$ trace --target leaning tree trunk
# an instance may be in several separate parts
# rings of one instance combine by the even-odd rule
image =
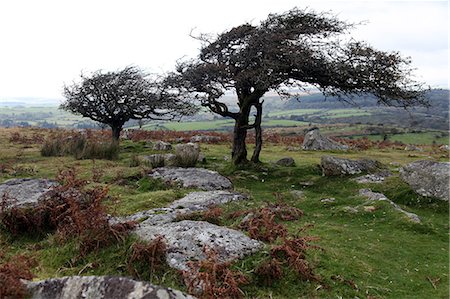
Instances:
[[[262,130],[261,126],[262,116],[262,105],[264,101],[261,101],[254,105],[256,109],[255,121],[254,125],[255,131],[255,147],[251,160],[252,162],[259,163],[260,161],[259,157],[262,147],[262,141],[263,143],[262,136]]]
[[[242,107],[238,117],[235,120],[234,132],[233,139],[232,160],[235,165],[244,164],[242,163],[248,162],[247,157],[246,139],[247,135],[249,117],[250,111],[250,107]]]

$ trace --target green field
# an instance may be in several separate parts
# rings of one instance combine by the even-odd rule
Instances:
[[[388,135],[388,140],[393,141],[397,141],[402,142],[406,144],[414,144],[419,145],[424,144],[429,145],[434,142],[437,144],[449,144],[449,136],[440,137],[442,132],[440,131],[432,131],[430,132],[406,133],[400,134],[396,134]],[[384,135],[369,135],[365,136],[354,136],[354,138],[359,138],[366,137],[370,140],[377,140],[375,141],[383,140]]]
[[[398,176],[398,164],[403,165],[416,160],[429,159],[448,161],[448,157],[427,150],[411,156],[409,152],[391,149],[341,152],[313,152],[301,151],[285,152],[285,145],[264,145],[261,158],[264,164],[235,167],[222,158],[230,154],[229,144],[208,145],[204,144],[200,146],[208,162],[198,166],[218,171],[229,178],[237,191],[247,193],[251,198],[247,201],[230,203],[222,206],[226,215],[231,212],[261,207],[280,199],[286,204],[303,210],[304,216],[297,220],[279,222],[286,225],[290,233],[319,237],[314,243],[321,248],[308,250],[307,260],[320,281],[302,281],[293,270],[283,266],[284,275],[270,286],[263,284],[255,273],[255,268],[269,258],[269,244],[260,252],[236,262],[232,267],[243,272],[249,278],[249,284],[242,287],[244,298],[449,298],[448,203],[415,194]],[[133,155],[144,156],[155,152],[145,146],[145,142],[121,142],[120,158],[115,161],[95,160],[77,160],[72,157],[43,157],[39,155],[40,144],[13,144],[9,140],[12,129],[0,130],[0,165],[7,167],[0,174],[0,183],[8,179],[18,177],[32,177],[55,178],[60,168],[75,167],[83,179],[91,180],[93,166],[102,170],[100,183],[91,183],[92,187],[110,186],[110,197],[106,203],[110,214],[126,215],[150,208],[162,207],[192,190],[175,187],[165,187],[160,184],[150,185],[144,188],[143,181],[149,169],[146,165],[130,166]],[[79,253],[75,241],[63,244],[58,243],[54,234],[50,232],[42,236],[24,236],[12,239],[5,231],[0,231],[0,250],[4,255],[25,254],[35,257],[39,263],[32,270],[38,279],[71,275],[112,275],[131,276],[125,265],[130,246],[136,240],[132,237],[80,259],[76,259]],[[318,166],[321,156],[326,154],[352,159],[366,157],[378,160],[389,168],[394,175],[382,184],[358,184],[349,177],[323,177]],[[357,194],[360,188],[368,188],[384,194],[407,211],[417,214],[423,221],[419,224],[413,223],[385,202],[367,202]],[[160,275],[149,277],[147,272],[141,272],[139,278],[183,290],[187,290],[175,272],[166,267]],[[237,229],[243,216],[231,218],[221,217],[219,224]],[[297,162],[295,167],[277,167],[274,162],[285,156],[290,156]],[[321,198],[336,198],[334,203],[322,203]],[[290,191],[304,191],[304,197],[295,196]],[[362,207],[372,205],[376,211],[365,211]],[[359,207],[356,213],[349,212],[347,207]]]

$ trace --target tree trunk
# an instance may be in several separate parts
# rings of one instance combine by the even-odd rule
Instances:
[[[116,144],[120,144],[119,143],[120,134],[122,130],[122,126],[120,125],[111,125],[112,133],[112,142]]]
[[[255,129],[255,148],[252,156],[251,161],[255,163],[260,163],[260,159],[259,158],[262,147],[263,140],[262,139],[262,130],[261,126],[262,116],[262,105],[264,101],[262,101],[255,104],[256,112],[254,127]]]
[[[250,108],[243,105],[241,108],[240,114],[235,120],[234,132],[233,141],[232,158],[234,165],[244,164],[242,163],[248,162],[247,157],[246,141]]]

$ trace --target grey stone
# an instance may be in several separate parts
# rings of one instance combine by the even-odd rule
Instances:
[[[194,143],[188,143],[184,144],[177,144],[175,147],[175,153],[177,161],[177,165],[183,167],[193,167],[197,163],[199,156],[200,152],[200,148],[198,144]]]
[[[11,205],[14,206],[19,206],[23,207],[27,206],[32,207],[36,205],[39,200],[43,199],[48,192],[52,190],[52,188],[58,185],[56,181],[45,179],[23,178],[18,179],[11,179],[4,182],[0,185],[0,199],[4,196],[8,197],[12,200]]]
[[[149,175],[154,178],[160,178],[167,183],[177,183],[181,185],[185,188],[198,188],[204,190],[220,190],[231,189],[232,185],[231,181],[227,178],[214,171],[209,170],[201,168],[185,168],[177,167],[171,168],[166,167],[162,168],[157,168]]]
[[[91,298],[100,299],[114,299],[118,298],[131,299],[193,299],[194,297],[183,293],[177,290],[153,285],[147,282],[139,281],[124,277],[106,276],[69,276],[71,277],[54,278],[35,282],[25,281],[26,286],[31,295],[31,299],[46,299],[50,298],[67,299]]]
[[[425,160],[413,162],[405,166],[400,169],[400,176],[402,180],[409,184],[412,189],[417,193],[423,196],[440,198],[442,200],[449,201],[449,197],[450,163],[448,162],[437,162]]]
[[[416,151],[423,152],[423,149],[414,145],[409,145],[405,146],[404,150],[407,151]]]
[[[207,247],[213,249],[218,253],[218,259],[223,262],[230,261],[240,258],[257,251],[264,245],[260,242],[252,239],[239,231],[219,226],[203,221],[196,221],[184,220],[184,221],[168,223],[160,225],[156,225],[150,224],[145,221],[140,224],[135,231],[138,237],[144,240],[150,241],[159,236],[163,236],[166,242],[168,248],[166,256],[166,260],[169,266],[179,270],[188,270],[187,262],[194,260],[202,260],[206,258],[203,248]]]
[[[382,169],[382,164],[378,161],[367,159],[353,160],[341,158],[330,156],[321,156],[321,166],[323,175],[327,176],[350,175],[357,174],[365,172],[376,172]]]
[[[298,190],[291,190],[290,192],[293,197],[297,199],[303,199],[304,197],[304,191]]]
[[[357,182],[362,184],[365,183],[380,183],[384,182],[387,177],[392,176],[392,172],[391,174],[389,171],[385,171],[381,172],[373,174],[369,174],[352,179]]]
[[[157,208],[145,211],[142,211],[126,217],[110,217],[110,223],[116,223],[130,221],[138,221],[145,220],[147,224],[157,225],[172,222],[176,220],[177,216],[197,212],[208,210],[211,206],[223,204],[233,201],[245,200],[249,198],[245,195],[237,192],[216,190],[214,191],[191,192],[184,197],[173,202],[170,206],[163,208]]]
[[[156,141],[154,145],[153,146],[153,150],[162,151],[167,151],[172,149],[172,145],[170,143],[162,141]]]
[[[197,135],[190,138],[190,142],[200,142],[198,143],[207,142],[215,142],[220,141],[220,137],[216,136],[204,135]]]
[[[369,189],[360,189],[359,192],[360,195],[367,198],[368,200],[373,201],[386,201],[396,210],[402,213],[408,217],[411,221],[417,223],[421,223],[419,216],[413,213],[405,211],[399,206],[391,200],[387,198],[384,194],[375,192],[373,192]]]
[[[165,155],[161,154],[151,154],[153,155],[143,156],[143,160],[153,168],[162,167],[165,165]]]
[[[169,153],[164,155],[164,166],[176,166],[177,164],[177,158],[175,154],[171,154]]]
[[[324,198],[320,200],[322,203],[333,203],[337,200],[334,198]]]
[[[348,150],[348,146],[339,143],[329,138],[322,136],[318,128],[313,128],[308,131],[305,135],[302,147],[303,150]]]
[[[282,166],[288,167],[295,166],[295,162],[293,158],[289,157],[284,157],[286,158],[283,158],[277,161],[276,164]]]

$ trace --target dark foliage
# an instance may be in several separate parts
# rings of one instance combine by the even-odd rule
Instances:
[[[401,56],[398,52],[387,52],[375,50],[364,42],[352,41],[344,42],[342,38],[354,25],[346,23],[327,13],[319,13],[309,10],[293,9],[281,14],[272,14],[258,25],[244,24],[218,35],[216,39],[209,39],[204,36],[199,37],[203,44],[197,59],[178,64],[176,73],[169,75],[164,84],[178,90],[182,99],[188,94],[201,100],[203,106],[218,114],[235,120],[232,155],[235,164],[239,164],[247,161],[246,139],[248,130],[254,129],[256,146],[251,161],[258,162],[262,143],[261,134],[262,102],[261,97],[270,90],[278,91],[280,95],[288,95],[286,88],[303,89],[310,84],[327,96],[336,96],[340,100],[351,101],[352,95],[373,94],[381,104],[404,107],[416,104],[426,104],[423,95],[422,84],[411,80],[410,60]],[[228,90],[234,90],[237,95],[239,111],[231,111],[225,103],[220,101],[220,97]],[[255,110],[255,121],[251,125],[249,115]]]
[[[90,118],[95,121],[102,123],[111,127],[113,140],[118,142],[124,123],[131,119],[172,119],[180,115],[189,114],[195,111],[191,105],[184,101],[175,101],[171,93],[163,89],[156,79],[151,81],[143,71],[136,67],[127,67],[122,70],[114,72],[105,72],[100,71],[95,72],[89,76],[81,75],[81,83],[74,83],[73,85],[64,87],[64,95],[66,100],[61,106],[62,109]]]

